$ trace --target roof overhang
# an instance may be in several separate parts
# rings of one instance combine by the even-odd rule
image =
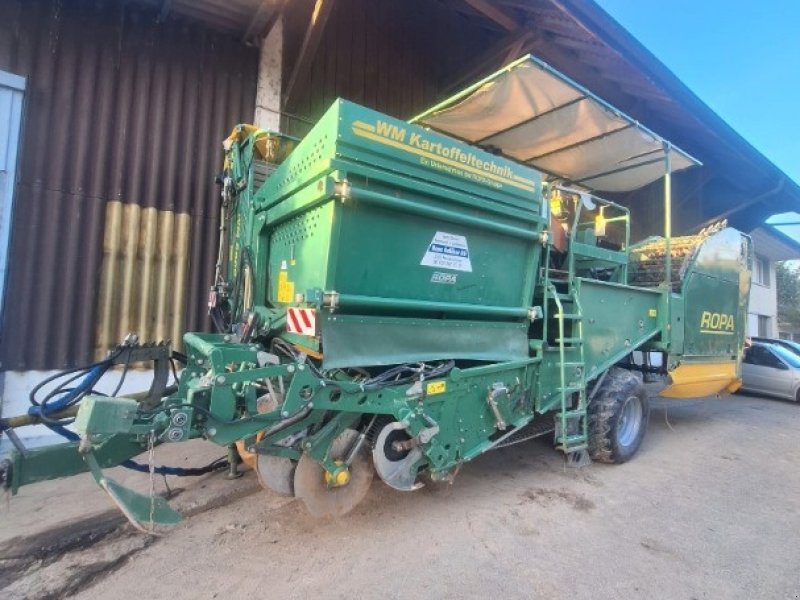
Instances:
[[[533,167],[555,179],[600,192],[624,192],[638,189],[662,177],[667,172],[676,172],[701,163],[697,160],[536,57],[527,55],[412,119],[417,123],[487,149],[497,151],[510,158]]]
[[[750,233],[753,240],[754,246],[756,253],[765,257],[772,261],[778,261],[795,260],[800,259],[800,243],[793,239],[788,235],[776,228],[768,224],[764,224]]]
[[[441,5],[453,13],[454,25],[445,35],[457,30],[461,19],[478,22],[494,32],[496,42],[489,46],[478,46],[442,75],[443,90],[457,89],[463,82],[475,79],[524,52],[532,52],[624,111],[703,161],[697,185],[690,184],[690,196],[682,199],[698,203],[700,220],[723,216],[745,231],[776,213],[800,210],[800,187],[737,133],[705,104],[662,63],[593,0],[463,0],[450,2],[408,2],[416,19],[427,19],[429,6]],[[208,27],[238,35],[244,40],[256,42],[269,31],[280,11],[304,13],[310,19],[315,0],[129,0],[159,10],[161,20],[173,15],[201,22]],[[303,32],[286,31],[283,36],[296,44],[300,48]],[[350,4],[338,2],[335,11],[348,11]],[[426,49],[426,55],[433,63],[445,64],[434,56]],[[411,21],[392,25],[409,28],[415,26]]]

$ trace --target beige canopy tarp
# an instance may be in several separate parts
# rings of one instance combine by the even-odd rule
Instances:
[[[532,166],[556,179],[596,191],[621,192],[637,189],[663,176],[667,170],[666,155],[669,151],[671,172],[675,172],[700,163],[637,122],[614,108],[543,62],[529,55],[520,59],[480,82],[416,117],[411,121],[476,145],[495,149],[507,157]]]

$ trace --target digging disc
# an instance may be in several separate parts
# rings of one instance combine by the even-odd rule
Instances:
[[[350,467],[350,481],[341,487],[327,487],[324,468],[304,453],[295,469],[294,484],[295,495],[303,501],[309,513],[315,517],[339,517],[351,511],[367,495],[374,473],[372,462],[363,446],[355,457]],[[348,429],[335,439],[328,455],[335,460],[344,460],[359,435],[357,431]]]
[[[254,468],[260,485],[282,496],[288,496],[290,497],[294,495],[294,479],[296,463],[288,458],[266,455],[256,455]]]

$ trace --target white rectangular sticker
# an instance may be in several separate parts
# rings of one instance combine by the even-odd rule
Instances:
[[[436,232],[419,265],[461,271],[472,272],[471,262],[466,237],[444,232]]]
[[[458,275],[453,273],[446,273],[437,271],[432,274],[431,280],[430,278],[431,283],[450,284],[456,284]]]

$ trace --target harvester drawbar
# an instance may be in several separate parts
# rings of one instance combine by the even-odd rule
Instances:
[[[665,396],[689,397],[736,390],[743,343],[751,257],[750,238],[720,223],[688,238],[671,238],[668,221],[664,236],[631,245],[629,209],[591,193],[591,179],[607,190],[633,189],[664,176],[668,215],[671,169],[689,167],[695,161],[538,61],[529,56],[408,123],[340,99],[302,141],[240,124],[225,142],[219,261],[208,307],[219,333],[186,333],[183,355],[130,342],[87,371],[79,388],[60,388],[27,416],[0,422],[18,447],[1,467],[5,485],[14,492],[22,485],[88,470],[138,528],[179,521],[164,499],[139,495],[115,483],[102,469],[122,464],[150,471],[154,447],[201,437],[229,449],[232,469],[240,458],[252,466],[264,488],[301,499],[314,516],[339,516],[363,499],[375,475],[394,489],[411,492],[425,480],[451,481],[461,466],[489,450],[547,433],[572,464],[626,461],[635,454],[645,434],[649,412],[640,372],[658,370],[666,377]],[[507,110],[491,94],[509,85],[509,78],[532,91],[559,84],[566,106],[585,101],[605,109],[597,114],[624,123],[645,155],[662,151],[662,163],[633,163],[627,139],[625,166],[614,155],[614,144],[604,147],[585,175],[568,172],[553,156],[576,149],[576,131],[565,131],[562,146],[525,150],[520,140],[537,140],[535,128],[514,137]],[[124,352],[137,361],[157,360],[157,386],[140,397],[102,396],[91,391],[101,371],[120,363]],[[41,421],[74,440],[27,450],[12,429]],[[518,101],[512,116],[525,128],[556,115],[558,107],[527,115]],[[177,386],[166,387],[166,366],[171,356],[183,363]],[[148,451],[150,466],[129,461]],[[222,467],[219,463],[184,474],[196,474]],[[572,102],[564,91],[575,90],[582,96]],[[74,419],[75,434],[62,428]],[[660,367],[646,367],[658,355]],[[606,169],[598,160],[616,160]]]

